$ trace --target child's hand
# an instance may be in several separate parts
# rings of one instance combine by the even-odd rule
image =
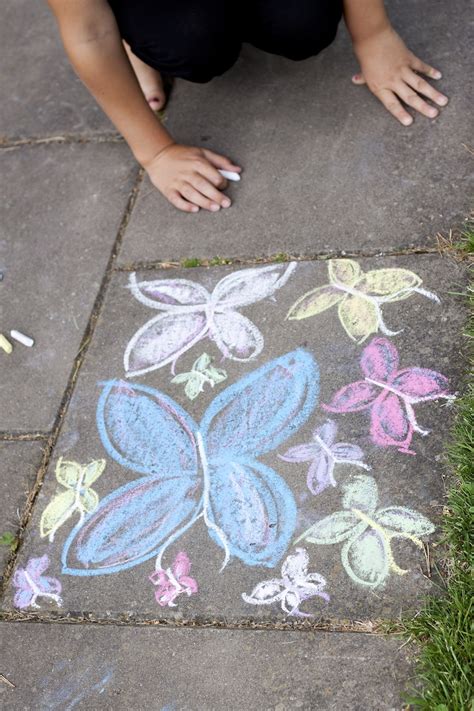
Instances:
[[[363,73],[353,77],[354,84],[365,84],[383,104],[403,125],[408,126],[413,122],[413,118],[404,108],[400,100],[425,116],[433,119],[440,112],[421,98],[421,94],[440,106],[446,106],[448,98],[433,88],[429,83],[419,76],[419,72],[433,79],[441,79],[441,73],[423,62],[410,52],[402,40],[390,26],[373,35],[353,45]]]
[[[187,212],[198,212],[200,207],[214,212],[231,205],[230,199],[220,191],[227,187],[227,182],[219,172],[218,168],[240,173],[241,168],[225,157],[209,150],[177,144],[170,144],[148,163],[144,166],[152,182],[172,204],[180,210]]]

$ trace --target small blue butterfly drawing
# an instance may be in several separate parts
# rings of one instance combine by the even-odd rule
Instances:
[[[163,553],[199,520],[205,524],[212,540],[222,547],[225,553],[222,569],[233,555],[249,566],[273,567],[280,561],[292,538],[296,523],[296,506],[293,494],[281,476],[256,458],[276,449],[294,435],[313,413],[319,395],[319,370],[313,356],[303,349],[297,349],[266,364],[224,390],[210,403],[199,425],[172,399],[155,389],[118,380],[105,383],[97,408],[98,431],[106,451],[118,463],[142,476],[110,493],[82,523],[74,528],[65,543],[62,556],[63,573],[80,576],[102,575],[129,569],[157,555],[156,569],[161,569]]]

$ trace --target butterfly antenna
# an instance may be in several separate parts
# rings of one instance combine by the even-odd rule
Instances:
[[[441,303],[441,301],[439,297],[435,294],[434,293],[420,287],[415,287],[413,291],[439,304]]]

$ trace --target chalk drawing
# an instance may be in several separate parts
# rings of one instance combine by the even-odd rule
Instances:
[[[434,525],[423,515],[411,509],[398,506],[391,506],[377,510],[378,498],[377,484],[372,477],[365,475],[357,475],[343,485],[342,510],[334,513],[317,522],[301,535],[295,542],[304,541],[316,544],[333,544],[344,542],[341,553],[342,565],[349,576],[354,582],[364,586],[377,587],[383,585],[391,572],[402,576],[409,571],[400,568],[395,562],[391,548],[391,541],[395,538],[403,538],[411,541],[420,548],[424,547],[419,537],[431,534],[435,529]]]
[[[35,602],[39,597],[43,597],[53,600],[58,606],[62,606],[62,600],[59,594],[61,591],[61,582],[55,578],[43,575],[50,563],[48,556],[45,555],[39,558],[30,558],[24,568],[21,567],[17,568],[13,576],[13,584],[16,589],[14,600],[14,606],[21,609],[28,607],[39,608],[40,606]]]
[[[225,370],[216,368],[211,365],[211,358],[207,353],[203,353],[194,363],[190,372],[182,373],[175,376],[170,382],[178,384],[185,383],[185,394],[190,400],[194,400],[203,391],[206,384],[210,384],[211,388],[227,379],[227,374]]]
[[[447,378],[436,371],[417,367],[399,369],[399,358],[397,349],[389,340],[375,337],[363,351],[360,363],[365,378],[343,387],[334,396],[330,403],[322,406],[324,410],[335,413],[355,412],[370,409],[371,417],[370,433],[375,444],[385,447],[395,446],[403,453],[416,454],[409,449],[414,431],[424,436],[430,432],[418,426],[413,407],[416,404],[441,398],[453,400],[454,396],[449,394],[449,384]]]
[[[249,595],[243,592],[242,597],[246,603],[257,605],[269,605],[279,601],[282,609],[287,615],[302,617],[309,617],[313,615],[301,611],[299,607],[304,601],[317,595],[329,603],[329,595],[323,591],[326,585],[326,580],[320,575],[316,573],[308,573],[309,559],[305,548],[296,548],[296,552],[288,556],[282,566],[281,573],[282,577],[264,581],[258,584]]]
[[[347,259],[330,260],[328,264],[329,284],[311,290],[298,299],[291,308],[287,316],[289,320],[301,320],[321,313],[333,306],[337,305],[339,318],[344,329],[351,339],[359,343],[364,342],[370,335],[380,331],[386,335],[392,336],[401,332],[389,330],[383,320],[382,305],[406,299],[415,292],[439,303],[438,297],[433,293],[421,288],[422,279],[412,271],[400,268],[382,268],[364,273],[357,262]]]
[[[189,575],[191,568],[190,560],[185,552],[180,552],[176,556],[172,566],[166,569],[160,569],[156,570],[149,576],[149,580],[156,586],[155,595],[155,599],[160,606],[176,607],[176,603],[174,601],[179,595],[184,593],[189,596],[198,592],[198,585],[196,580]]]
[[[63,572],[73,575],[99,575],[121,571],[157,556],[155,568],[161,571],[163,553],[198,521],[207,527],[211,539],[225,550],[223,568],[233,555],[248,565],[274,567],[282,557],[292,537],[296,522],[296,506],[292,492],[280,475],[256,458],[279,447],[305,423],[316,407],[319,389],[318,367],[312,355],[301,348],[270,361],[221,392],[211,403],[198,426],[186,412],[169,397],[155,389],[122,381],[110,381],[104,384],[97,411],[98,430],[107,453],[121,465],[143,476],[126,484],[104,498],[95,512],[70,534],[63,548]]]
[[[56,479],[66,490],[58,493],[54,496],[43,512],[40,522],[40,537],[47,537],[52,543],[56,532],[75,512],[79,512],[79,526],[83,522],[85,515],[94,511],[98,507],[99,497],[90,486],[102,475],[107,462],[103,459],[93,461],[84,466],[74,461],[67,461],[60,458],[57,463],[55,471]]]
[[[360,467],[370,471],[369,466],[362,461],[364,454],[360,447],[354,444],[339,442],[335,443],[337,432],[337,425],[334,421],[329,419],[324,424],[313,431],[312,437],[313,441],[291,447],[279,458],[285,461],[298,463],[303,462],[311,462],[307,475],[307,485],[310,491],[316,496],[330,486],[338,486],[334,477],[335,465],[341,463]]]
[[[105,692],[114,677],[115,669],[111,662],[96,658],[91,661],[91,653],[83,656],[74,655],[74,663],[69,659],[58,662],[52,662],[52,672],[41,679],[35,700],[35,711],[71,711],[81,703],[82,708],[97,709],[101,707],[100,701],[96,698]]]
[[[178,358],[201,340],[208,337],[215,343],[225,358],[237,361],[248,361],[258,356],[264,345],[264,338],[255,324],[236,310],[272,296],[286,283],[296,267],[296,263],[290,263],[281,275],[282,266],[278,265],[240,270],[221,279],[211,293],[198,283],[184,279],[165,279],[138,282],[135,274],[131,274],[129,288],[136,299],[145,305],[162,312],[150,320],[136,332],[126,347],[124,358],[125,373],[129,377],[138,376],[172,363],[172,370]]]

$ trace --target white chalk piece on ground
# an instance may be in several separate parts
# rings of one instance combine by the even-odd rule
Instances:
[[[17,341],[22,344],[28,347],[32,347],[34,344],[34,340],[28,336],[16,330],[11,330],[10,332],[10,336]]]
[[[4,335],[0,333],[0,348],[2,348],[7,354],[11,354],[13,349],[12,345]]]
[[[235,172],[226,170],[218,169],[218,172],[225,178],[231,181],[233,181],[237,182],[241,180],[241,178],[239,174]]]

